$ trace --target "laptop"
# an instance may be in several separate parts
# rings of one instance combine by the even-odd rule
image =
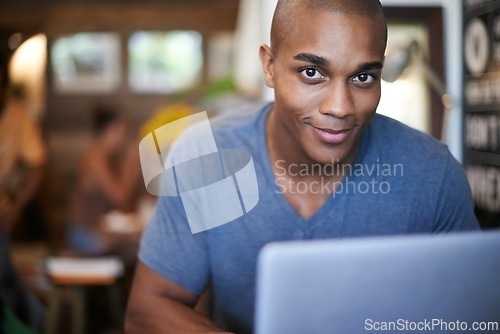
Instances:
[[[272,243],[264,247],[259,256],[258,264],[255,327],[256,334],[394,333],[500,333],[500,231],[410,236],[384,237]]]

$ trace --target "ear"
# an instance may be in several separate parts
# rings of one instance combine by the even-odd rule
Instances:
[[[274,57],[272,51],[270,47],[266,45],[261,45],[259,52],[261,62],[264,74],[264,78],[267,86],[270,88],[274,88]]]

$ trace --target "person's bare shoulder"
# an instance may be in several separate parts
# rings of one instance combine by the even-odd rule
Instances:
[[[97,146],[93,146],[84,154],[80,162],[78,174],[78,178],[81,184],[87,186],[94,182],[98,173],[100,173],[100,169],[104,168],[104,162],[103,155],[101,151]]]

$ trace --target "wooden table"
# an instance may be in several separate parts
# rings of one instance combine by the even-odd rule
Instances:
[[[70,290],[71,294],[72,314],[72,334],[84,334],[86,317],[85,313],[86,295],[86,287],[93,286],[104,286],[107,292],[111,316],[115,324],[120,325],[123,323],[123,319],[119,289],[117,283],[123,272],[123,265],[122,261],[116,258],[107,258],[52,258],[47,261],[46,268],[46,273],[54,287],[49,298],[49,306],[47,318],[45,326],[45,333],[49,334],[53,334],[57,332],[61,310],[62,298],[62,293],[66,290]]]

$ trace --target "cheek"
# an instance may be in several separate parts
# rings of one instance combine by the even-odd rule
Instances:
[[[288,80],[282,80],[275,88],[275,101],[278,107],[286,110],[295,115],[304,115],[315,109],[314,106],[317,105],[318,96],[318,92],[313,91],[310,87],[301,83],[299,79],[289,76]]]
[[[290,115],[296,113],[297,109],[301,109],[300,108],[303,102],[301,96],[297,91],[297,87],[289,82],[282,81],[277,85],[275,87],[275,102],[279,110],[283,110],[285,113]]]
[[[363,92],[354,96],[355,106],[356,111],[359,118],[371,118],[375,114],[380,98],[380,89],[374,89],[373,91],[367,92]]]
[[[278,111],[277,115],[280,120],[283,124],[289,124],[288,127],[293,123],[299,123],[307,116],[311,109],[311,105],[305,97],[308,95],[298,93],[290,89],[286,90],[276,92],[275,104]]]

